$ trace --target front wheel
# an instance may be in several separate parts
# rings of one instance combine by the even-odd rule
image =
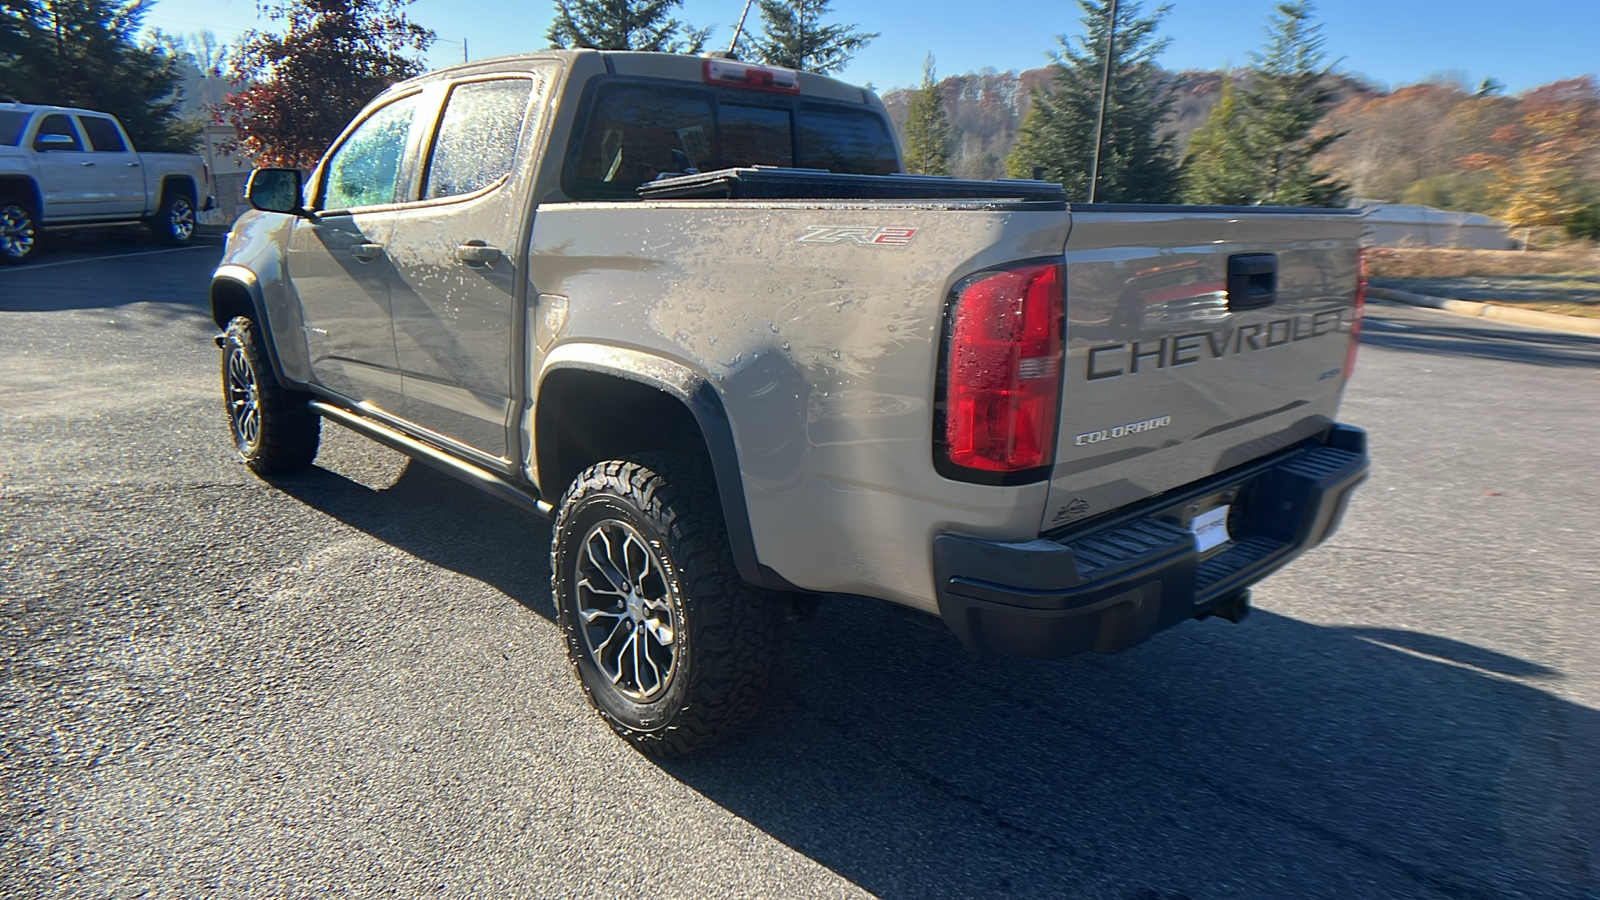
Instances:
[[[597,464],[582,473],[563,497],[552,539],[552,589],[572,664],[588,700],[615,731],[645,753],[676,756],[715,740],[760,704],[784,608],[778,597],[745,583],[734,568],[714,479],[705,463],[671,454]]]
[[[38,246],[38,222],[31,208],[21,201],[12,198],[0,197],[0,264],[19,264],[28,260],[36,253]]]
[[[180,245],[188,242],[194,235],[197,221],[194,201],[186,192],[175,190],[169,190],[163,196],[161,204],[156,214],[150,221],[150,228],[158,242],[168,245]]]
[[[230,321],[224,334],[221,364],[222,385],[231,434],[240,458],[257,474],[268,475],[292,472],[309,466],[316,455],[320,440],[320,418],[308,407],[309,395],[282,387],[272,373],[263,340],[251,319],[237,316]]]

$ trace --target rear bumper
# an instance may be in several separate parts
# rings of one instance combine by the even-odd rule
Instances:
[[[1087,651],[1114,654],[1182,621],[1203,617],[1335,532],[1353,491],[1369,474],[1365,431],[1336,424],[1323,443],[1306,445],[1138,504],[1115,518],[1058,536],[1022,543],[997,543],[953,535],[935,537],[933,552],[940,613],[949,627],[970,648],[1048,659]],[[1220,499],[1230,504],[1229,542],[1202,555],[1186,523],[1195,508]]]

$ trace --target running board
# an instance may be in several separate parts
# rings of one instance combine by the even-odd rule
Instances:
[[[314,412],[429,466],[467,482],[502,500],[546,518],[554,518],[555,508],[531,490],[515,485],[496,473],[463,460],[378,422],[321,401],[312,401],[307,405]]]

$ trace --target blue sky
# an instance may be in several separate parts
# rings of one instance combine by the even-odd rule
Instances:
[[[1392,86],[1416,82],[1440,73],[1458,73],[1471,83],[1493,76],[1516,92],[1556,79],[1600,72],[1600,0],[1324,0],[1317,8],[1331,56],[1341,58],[1339,70]],[[880,92],[916,83],[924,54],[934,52],[941,76],[985,68],[1020,70],[1042,66],[1057,34],[1077,32],[1076,6],[1067,0],[1008,0],[984,5],[962,0],[832,0],[833,20],[882,34],[841,75],[848,81],[873,84]],[[543,48],[552,5],[548,0],[416,0],[409,9],[412,20],[435,31],[440,39],[428,56],[432,66],[460,61],[464,40],[474,58]],[[1172,41],[1160,62],[1169,69],[1208,68],[1247,64],[1249,51],[1258,47],[1273,0],[1171,0],[1172,9],[1160,32]],[[145,25],[180,34],[210,30],[225,42],[257,24],[255,0],[155,0]],[[712,43],[726,47],[744,0],[686,0],[679,17],[697,25],[717,24]]]

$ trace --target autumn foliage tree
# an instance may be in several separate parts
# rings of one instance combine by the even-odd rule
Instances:
[[[1500,204],[1499,214],[1509,223],[1527,230],[1543,226],[1564,226],[1586,206],[1586,186],[1583,167],[1594,150],[1595,135],[1600,132],[1600,93],[1592,76],[1550,84],[1523,98],[1517,122],[1497,129],[1491,136],[1496,146],[1491,150],[1470,155],[1462,160],[1463,167],[1488,172],[1492,177],[1490,191]]]
[[[232,75],[242,87],[219,106],[219,115],[239,130],[235,149],[261,164],[311,169],[333,140],[368,101],[390,85],[424,70],[419,57],[435,38],[431,30],[412,24],[404,15],[408,0],[263,0],[268,19],[283,25],[283,34],[247,31],[234,53]]]

